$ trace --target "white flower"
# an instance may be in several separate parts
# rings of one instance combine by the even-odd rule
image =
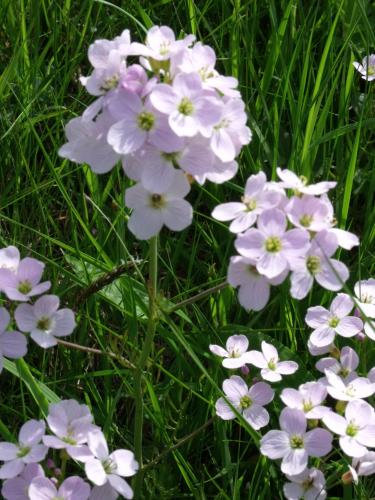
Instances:
[[[248,339],[243,335],[233,335],[228,338],[226,344],[226,350],[221,347],[217,345],[210,345],[209,348],[211,352],[221,357],[225,358],[222,363],[225,368],[234,369],[239,368],[243,366],[248,362],[247,357],[248,353],[247,350],[249,343]]]
[[[298,364],[293,361],[279,361],[278,352],[274,346],[262,340],[261,346],[262,352],[253,350],[249,352],[248,358],[248,362],[261,369],[261,375],[263,379],[272,382],[276,382],[281,380],[283,375],[293,374],[298,368]]]
[[[192,208],[190,204],[182,198],[187,195],[190,190],[190,186],[184,174],[180,171],[175,170],[171,183],[166,183],[164,187],[159,186],[159,189],[152,191],[143,187],[140,183],[126,190],[125,195],[125,204],[133,210],[128,223],[128,227],[138,239],[146,240],[159,233],[164,224],[173,231],[180,231],[186,228],[192,222]]]
[[[361,74],[361,78],[365,80],[371,81],[375,79],[375,54],[370,54],[372,55],[367,56],[362,59],[362,64],[358,62],[353,62],[353,64],[356,70]]]
[[[101,486],[109,482],[112,487],[121,495],[128,499],[133,498],[133,492],[131,488],[125,480],[121,476],[125,477],[132,476],[138,471],[138,464],[134,458],[134,454],[128,450],[120,449],[109,454],[107,443],[103,434],[100,430],[96,430],[88,433],[88,446],[94,457],[85,462],[85,471],[88,479],[96,485]]]

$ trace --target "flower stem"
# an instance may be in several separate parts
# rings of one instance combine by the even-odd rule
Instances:
[[[204,298],[224,289],[229,286],[229,283],[226,281],[218,284],[193,296],[178,303],[163,311],[168,314],[172,313],[180,309],[185,306],[196,302],[203,298]]]
[[[149,310],[147,330],[135,375],[135,428],[134,433],[135,451],[135,455],[141,469],[143,465],[142,454],[143,415],[143,399],[142,378],[144,369],[153,346],[153,341],[156,328],[157,317],[156,310],[157,282],[158,254],[158,250],[157,235],[149,240],[149,280],[148,284],[149,306]],[[140,498],[143,476],[141,470],[135,478],[134,487],[134,496],[136,499]]]

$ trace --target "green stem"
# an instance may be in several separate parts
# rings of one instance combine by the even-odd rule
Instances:
[[[143,372],[152,349],[154,336],[156,328],[157,316],[156,306],[157,286],[158,249],[157,238],[156,236],[149,240],[149,281],[148,285],[149,305],[149,312],[147,330],[135,375],[135,428],[134,433],[135,451],[135,455],[141,469],[143,465],[142,453],[143,415],[143,395],[142,382]],[[134,487],[134,495],[136,499],[140,498],[141,489],[143,480],[143,475],[141,471],[135,476]]]

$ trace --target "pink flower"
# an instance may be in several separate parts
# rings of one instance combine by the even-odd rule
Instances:
[[[210,137],[214,126],[219,121],[222,110],[222,104],[216,97],[210,96],[203,90],[201,79],[197,73],[184,74],[180,73],[175,78],[173,82],[173,86],[165,84],[157,85],[150,94],[150,100],[154,107],[160,112],[168,115],[168,122],[172,130],[180,137],[194,137],[198,132],[206,137]]]
[[[293,172],[287,169],[283,170],[278,167],[277,170],[277,174],[282,181],[278,184],[284,188],[287,188],[295,190],[299,193],[311,195],[319,195],[327,192],[336,186],[337,182],[328,182],[326,181],[311,185],[307,185],[307,179],[303,177],[299,177]]]
[[[27,351],[27,341],[24,335],[17,331],[5,331],[10,322],[10,316],[8,312],[4,307],[0,307],[0,374],[3,368],[4,356],[13,359],[18,359],[26,355]]]
[[[306,323],[314,330],[310,337],[311,343],[318,347],[322,347],[330,345],[334,340],[336,334],[345,337],[352,337],[358,334],[363,329],[363,324],[360,318],[349,315],[355,305],[349,295],[340,292],[335,298],[332,303],[329,310],[321,306],[309,307],[305,319]]]
[[[239,256],[233,256],[230,260],[227,279],[229,284],[235,287],[239,286],[238,299],[241,305],[247,310],[253,310],[258,311],[264,308],[268,301],[270,296],[270,285],[278,285],[285,280],[288,270],[271,280],[260,274],[257,270],[255,264],[255,260]]]
[[[358,377],[355,371],[359,364],[359,358],[356,352],[351,348],[346,346],[341,349],[340,357],[340,361],[332,357],[328,357],[320,359],[315,365],[318,370],[323,373],[327,370],[331,371],[337,375],[343,378],[345,384],[346,384]],[[324,380],[327,384],[325,377],[322,381]],[[370,379],[372,383],[375,381]]]
[[[27,301],[33,296],[42,294],[50,288],[51,284],[49,281],[39,283],[44,269],[44,264],[41,262],[33,258],[25,258],[20,261],[17,271],[13,272],[9,269],[0,269],[0,287],[10,300],[21,301]]]
[[[0,468],[0,479],[8,479],[13,478],[22,473],[26,464],[41,462],[47,454],[48,448],[40,443],[45,431],[45,421],[29,420],[21,428],[19,434],[19,443],[0,442],[0,459],[5,462]]]
[[[367,56],[362,59],[362,63],[357,62],[353,62],[353,64],[356,70],[361,74],[361,78],[368,81],[371,81],[375,79],[375,54],[372,54]]]
[[[327,393],[327,389],[321,382],[308,382],[299,386],[298,390],[290,388],[286,388],[282,390],[280,397],[284,404],[290,408],[298,409],[304,412],[307,419],[321,419],[330,409],[320,404],[325,400]]]
[[[369,404],[361,400],[357,400],[348,402],[345,411],[345,418],[333,412],[327,413],[323,418],[324,424],[333,432],[340,436],[339,441],[341,449],[349,456],[354,457],[361,457],[368,451],[366,446],[375,447],[375,432],[374,417],[374,410]]]
[[[274,392],[269,385],[263,382],[258,382],[249,388],[241,377],[234,375],[223,382],[223,390],[227,399],[230,403],[245,419],[253,429],[257,430],[267,425],[269,421],[269,413],[262,407],[273,400]],[[224,398],[220,398],[215,405],[217,415],[224,420],[229,420],[237,418],[231,407]]]
[[[298,368],[298,364],[293,361],[283,361],[279,362],[278,352],[274,346],[262,340],[261,346],[262,352],[254,350],[250,351],[249,353],[247,362],[261,369],[261,375],[263,379],[272,382],[276,382],[281,380],[283,375],[293,374]]]
[[[89,458],[93,457],[85,443],[87,444],[88,432],[97,428],[92,424],[93,417],[88,407],[73,400],[64,400],[58,403],[51,404],[49,408],[49,413],[47,417],[47,422],[50,429],[55,435],[51,436],[47,435],[43,437],[43,443],[50,448],[57,449],[66,449],[67,453],[72,457],[83,462]]]
[[[321,231],[316,236],[312,242],[310,248],[304,256],[297,256],[291,262],[291,267],[292,271],[291,278],[291,292],[292,297],[300,300],[306,297],[313,285],[314,279],[323,287],[329,290],[336,291],[340,290],[349,276],[349,272],[346,266],[339,261],[331,258],[338,246],[337,239],[335,235],[327,231]]]
[[[39,464],[35,463],[31,463],[26,465],[24,469],[20,475],[11,479],[4,480],[3,486],[1,492],[5,500],[30,500],[28,493],[28,489],[31,482],[34,478],[40,477],[44,477],[44,470]]]
[[[209,348],[211,352],[221,357],[225,358],[222,363],[225,368],[234,369],[239,368],[243,366],[247,363],[247,351],[249,343],[248,339],[243,335],[233,335],[228,338],[226,344],[226,350],[221,347],[217,345],[210,345]]]
[[[193,43],[195,39],[195,35],[189,35],[181,40],[176,40],[174,32],[167,26],[154,26],[148,30],[145,45],[137,43],[132,44],[133,47],[132,54],[139,54],[143,56],[148,57],[157,61],[164,61],[169,59],[174,54],[184,48],[187,47]],[[147,69],[151,68],[151,65],[147,68]]]
[[[371,383],[367,378],[361,377],[345,382],[337,375],[330,370],[325,369],[325,373],[327,380],[327,390],[331,397],[340,401],[351,401],[369,397],[375,393],[375,383]]]
[[[245,257],[256,260],[256,267],[259,273],[264,275],[270,279],[275,278],[290,268],[291,261],[299,256],[304,255],[309,245],[309,236],[307,231],[300,229],[294,229],[286,231],[287,223],[285,215],[281,210],[274,208],[263,212],[259,215],[258,222],[258,229],[251,228],[243,234],[238,235],[235,244],[237,251]]]
[[[318,232],[331,227],[328,218],[329,212],[325,203],[323,203],[320,199],[306,194],[301,197],[293,196],[285,207],[285,211],[290,221],[294,226],[314,232]]]
[[[332,434],[326,430],[318,428],[306,433],[307,422],[304,413],[298,409],[284,408],[281,413],[280,418],[280,426],[282,430],[271,430],[261,439],[260,446],[261,453],[271,459],[278,459],[282,458],[281,469],[284,473],[292,476],[302,473],[307,466],[309,456],[320,457],[329,453],[332,447]]]
[[[190,204],[183,199],[190,190],[190,186],[184,174],[180,171],[174,171],[172,182],[152,191],[145,189],[140,183],[126,190],[125,195],[125,202],[128,207],[133,208],[128,224],[129,229],[138,239],[145,240],[159,233],[164,224],[173,231],[180,231],[186,228],[192,222],[192,208]]]
[[[115,123],[109,128],[107,136],[107,141],[112,146],[116,153],[126,155],[136,152],[147,142],[153,145],[159,149],[166,152],[171,152],[179,150],[182,146],[182,141],[171,129],[165,116],[156,110],[147,99],[144,104],[141,99],[137,94],[124,89],[119,89],[114,96],[111,97],[108,106]]]
[[[287,474],[287,477],[290,482],[284,484],[283,490],[285,497],[289,500],[297,500],[301,499],[308,500],[323,500],[328,496],[324,489],[325,485],[325,479],[323,473],[319,470],[315,468],[308,468],[299,474],[291,476]]]
[[[133,498],[133,494],[132,490],[126,481],[121,476],[127,477],[132,476],[138,471],[138,464],[134,458],[134,454],[128,450],[117,450],[109,454],[107,443],[103,434],[99,429],[88,434],[88,446],[94,457],[85,462],[85,471],[88,479],[96,485],[101,486],[109,482],[112,487],[121,495],[129,499]]]
[[[101,101],[92,108],[88,108],[83,116],[74,118],[67,123],[65,127],[65,132],[68,142],[61,147],[58,152],[59,156],[80,164],[87,163],[95,173],[102,174],[111,170],[120,158],[120,157],[107,142],[107,134],[110,127],[113,123],[113,119],[106,110],[102,111],[94,120],[90,112],[98,111],[102,108],[97,106],[103,101]]]
[[[28,492],[30,500],[86,500],[89,498],[91,489],[89,485],[78,476],[73,476],[64,480],[58,490],[52,480],[45,477],[38,477],[32,480]]]
[[[58,297],[54,295],[45,295],[37,300],[34,305],[26,304],[22,304],[18,306],[15,312],[15,318],[19,329],[24,332],[30,332],[33,340],[39,345],[44,348],[48,348],[57,345],[57,338],[70,335],[73,331],[76,325],[73,310],[66,308],[58,310],[60,301]]]
[[[263,211],[277,206],[280,202],[282,196],[280,192],[265,189],[267,181],[264,172],[259,172],[258,174],[250,176],[246,183],[244,195],[241,202],[232,202],[221,204],[215,207],[211,216],[220,221],[226,221],[233,220],[228,229],[234,233],[240,233],[250,228],[256,221],[258,217]]]
[[[249,129],[246,125],[247,119],[244,102],[240,99],[228,99],[225,104],[221,109],[221,115],[218,121],[213,128],[210,144],[213,151],[222,161],[226,162],[234,160],[239,153],[243,145],[248,144],[251,139],[251,133]]]

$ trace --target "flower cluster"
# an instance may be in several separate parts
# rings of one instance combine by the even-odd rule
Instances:
[[[73,400],[64,400],[50,406],[46,420],[29,420],[20,429],[17,443],[0,442],[0,460],[4,461],[0,469],[0,479],[4,480],[1,492],[4,500],[52,500],[56,499],[67,500],[100,500],[104,498],[116,500],[119,495],[130,500],[133,496],[132,489],[123,478],[132,476],[139,470],[132,451],[121,449],[109,453],[107,442],[100,428],[93,423],[93,417],[88,407]],[[73,459],[83,464],[87,479],[93,483],[93,489],[87,482],[77,475],[65,477],[66,465],[69,459]],[[49,450],[59,450],[61,461],[59,468],[52,459],[47,457]],[[45,433],[48,427],[50,434]]]
[[[15,246],[9,246],[0,250],[0,290],[10,302],[21,303],[11,308],[14,313],[12,318],[6,307],[0,307],[0,373],[3,366],[3,357],[18,359],[26,355],[27,351],[27,339],[24,333],[29,333],[31,338],[39,345],[44,348],[48,348],[57,344],[57,338],[66,336],[71,334],[75,327],[75,320],[73,311],[67,308],[59,309],[60,301],[56,295],[43,294],[51,288],[51,283],[47,281],[41,282],[44,264],[38,260],[28,257],[21,259],[19,251]],[[41,296],[31,303],[36,296]]]
[[[258,430],[269,423],[269,415],[264,406],[270,403],[274,397],[274,391],[267,382],[256,382],[249,388],[244,380],[240,376],[234,375],[223,381],[223,390],[225,397],[218,400],[215,406],[217,415],[224,420],[230,420],[236,418],[236,413],[241,414],[254,430]],[[297,363],[290,361],[279,361],[278,353],[274,346],[266,342],[262,342],[262,352],[254,350],[248,351],[249,340],[243,335],[233,335],[226,340],[226,350],[217,345],[210,345],[210,351],[221,357],[225,358],[222,363],[227,369],[245,368],[248,363],[261,369],[260,374],[261,378],[270,382],[277,382],[281,380],[283,375],[292,374],[298,369]],[[242,373],[248,373],[246,369]]]
[[[330,353],[331,357],[323,357],[316,364],[316,369],[325,377],[300,384],[298,388],[284,387],[273,389],[266,382],[259,382],[259,376],[268,382],[281,382],[282,375],[293,374],[299,366],[294,361],[279,361],[278,353],[274,346],[264,341],[260,344],[262,352],[249,349],[249,341],[245,335],[234,335],[228,338],[225,349],[217,345],[210,345],[210,351],[223,359],[222,364],[225,368],[233,370],[240,369],[242,375],[249,375],[249,364],[261,369],[250,387],[239,375],[233,375],[222,384],[225,397],[218,398],[215,406],[217,415],[224,420],[232,420],[241,414],[254,430],[258,430],[268,425],[270,420],[269,412],[263,407],[274,399],[276,393],[284,405],[279,418],[280,430],[269,430],[260,440],[260,452],[272,460],[281,459],[281,470],[288,480],[283,489],[285,497],[289,500],[326,498],[324,473],[309,463],[309,457],[325,457],[333,448],[334,434],[342,451],[352,462],[348,472],[350,479],[357,482],[360,475],[369,475],[375,473],[375,452],[370,450],[375,447],[375,410],[366,400],[375,394],[375,367],[364,376],[358,375],[359,357],[355,350],[347,345],[339,349],[335,344],[338,338],[352,338],[361,343],[364,324],[370,318],[375,317],[375,279],[358,281],[355,286],[357,309],[354,316],[349,316],[354,307],[354,300],[349,295],[341,293],[337,294],[328,310],[321,306],[309,307],[305,322],[314,329],[309,340],[309,350],[314,356]]]
[[[189,178],[201,183],[207,180],[220,184],[236,175],[238,166],[235,160],[242,147],[250,141],[251,133],[246,124],[245,106],[237,89],[238,82],[235,78],[223,76],[215,69],[216,57],[213,48],[196,41],[192,34],[178,41],[168,26],[154,26],[148,31],[145,43],[131,42],[130,33],[126,30],[113,40],[98,40],[89,47],[88,56],[94,69],[90,76],[81,78],[81,82],[90,94],[98,97],[85,111],[82,116],[72,119],[66,126],[67,143],[59,150],[59,155],[78,163],[88,163],[95,173],[107,173],[120,159],[126,175],[137,183],[126,191],[125,202],[133,211],[129,221],[129,229],[140,239],[148,239],[158,233],[164,225],[177,232],[190,225],[192,218],[192,207],[184,198],[190,190]]]
[[[306,297],[315,281],[328,290],[339,291],[350,275],[346,265],[332,257],[338,248],[350,249],[360,243],[354,234],[335,227],[334,209],[326,193],[335,186],[336,182],[323,182],[313,185],[307,185],[306,179],[300,178],[291,171],[278,168],[277,173],[281,182],[268,182],[263,172],[251,176],[247,181],[241,202],[232,202],[219,205],[213,210],[213,217],[221,221],[232,221],[229,230],[237,234],[235,246],[239,254],[231,258],[228,270],[228,282],[235,287],[239,287],[238,295],[240,304],[246,309],[258,311],[264,308],[270,298],[270,286],[282,284],[290,274],[291,287],[290,292],[292,297],[300,300]]]

